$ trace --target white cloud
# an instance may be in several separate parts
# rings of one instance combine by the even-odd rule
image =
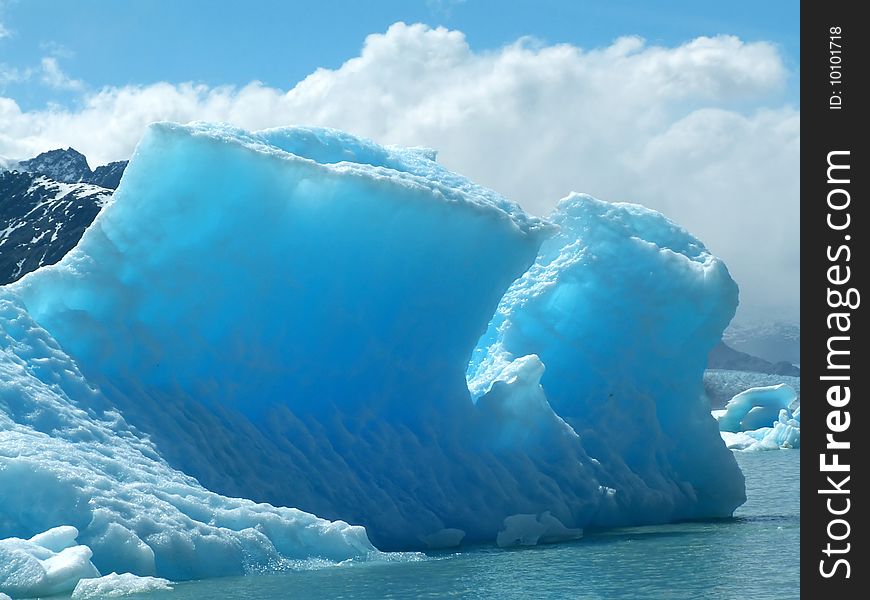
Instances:
[[[744,302],[794,310],[799,306],[798,283],[799,214],[798,209],[799,112],[787,106],[764,107],[783,90],[788,74],[774,45],[746,42],[730,36],[703,37],[673,48],[650,46],[636,37],[621,38],[608,47],[588,51],[569,45],[545,45],[524,40],[495,51],[472,52],[461,32],[395,24],[385,34],[369,35],[360,54],[334,70],[319,69],[287,92],[254,82],[242,88],[162,83],[146,86],[111,87],[83,95],[79,108],[22,111],[13,100],[0,98],[0,154],[24,157],[49,148],[71,145],[86,153],[94,164],[129,156],[146,123],[156,120],[221,120],[252,128],[304,123],[337,127],[387,143],[430,146],[439,150],[439,161],[519,201],[531,212],[546,213],[559,198],[576,189],[607,199],[638,202],[660,209],[695,233],[725,259],[742,288]]]
[[[466,0],[426,0],[426,5],[432,15],[434,15],[443,19],[448,19],[452,16],[453,8],[459,5],[464,4]]]
[[[4,19],[4,13],[6,12],[7,0],[0,0],[0,40],[14,36],[14,32],[5,26],[3,19]]]
[[[29,79],[31,74],[31,69],[20,69],[1,63],[0,64],[0,94],[5,88],[5,86],[11,83],[17,83]]]
[[[0,0],[0,40],[12,36],[13,32],[4,25],[3,19],[6,6],[6,0]]]
[[[67,90],[78,91],[84,89],[84,85],[82,81],[71,78],[63,72],[59,65],[56,57],[51,56],[41,58],[41,81],[50,87],[60,90]]]

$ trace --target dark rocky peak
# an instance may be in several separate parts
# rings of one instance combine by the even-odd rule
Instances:
[[[28,172],[44,175],[56,181],[67,183],[88,183],[110,189],[117,188],[128,161],[115,161],[99,167],[92,171],[89,166],[86,157],[72,147],[65,149],[58,149],[44,152],[29,160],[21,161],[16,168]]]
[[[97,167],[94,171],[91,177],[87,182],[92,184],[111,189],[117,189],[124,171],[129,161],[115,161],[102,166]]]
[[[68,183],[76,183],[89,180],[93,174],[84,155],[72,148],[46,151],[33,158],[19,163],[19,168],[29,172],[43,174],[57,181]]]

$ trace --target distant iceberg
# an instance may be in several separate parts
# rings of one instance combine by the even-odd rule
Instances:
[[[526,544],[577,538],[585,527],[660,523],[679,519],[729,516],[745,499],[742,475],[701,398],[705,358],[735,312],[738,291],[723,263],[688,233],[652,210],[572,194],[547,221],[528,215],[515,204],[437,165],[432,150],[384,147],[334,130],[293,128],[252,133],[217,124],[152,125],[136,150],[117,192],[74,250],[56,265],[36,271],[0,292],[0,488],[17,492],[0,496],[0,537],[26,538],[60,525],[75,526],[99,574],[117,572],[179,580],[276,568],[292,560],[378,557],[377,552],[477,543]]]
[[[772,386],[754,387],[734,396],[724,410],[713,411],[713,415],[718,421],[722,437],[728,448],[736,450],[759,450],[800,448],[800,405],[795,389],[785,383]]]

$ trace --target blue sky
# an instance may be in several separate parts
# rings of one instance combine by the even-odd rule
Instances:
[[[653,2],[545,0],[533,1],[505,0],[403,0],[298,2],[273,0],[240,3],[227,0],[154,0],[126,1],[90,0],[1,0],[0,22],[9,33],[0,40],[0,63],[22,70],[36,67],[48,55],[71,80],[83,81],[92,89],[130,84],[195,81],[213,85],[243,85],[254,79],[271,86],[288,88],[318,67],[335,68],[358,52],[367,34],[384,31],[395,21],[420,22],[462,30],[474,50],[494,49],[524,36],[533,36],[548,44],[567,42],[585,48],[602,46],[625,34],[640,35],[652,44],[675,45],[700,35],[733,34],[746,41],[770,40],[780,48],[786,64],[794,72],[799,62],[799,3],[734,0],[727,2],[667,1]],[[15,99],[23,109],[35,108],[50,101],[71,102],[76,94],[25,81],[7,83],[0,92]],[[797,79],[793,76],[786,91],[797,104]]]

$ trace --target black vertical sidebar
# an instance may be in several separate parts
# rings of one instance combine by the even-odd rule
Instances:
[[[866,112],[870,109],[865,82],[870,65],[870,24],[858,15],[862,3],[806,1],[801,5],[801,116],[802,138],[801,161],[801,326],[802,332],[801,381],[801,594],[807,598],[844,599],[867,597],[870,566],[870,544],[864,512],[870,510],[866,491],[870,485],[866,463],[870,448],[870,422],[866,406],[870,398],[870,340],[865,313],[870,309],[870,292],[864,287],[865,275],[870,267],[866,239],[870,234],[867,188],[868,177]]]

